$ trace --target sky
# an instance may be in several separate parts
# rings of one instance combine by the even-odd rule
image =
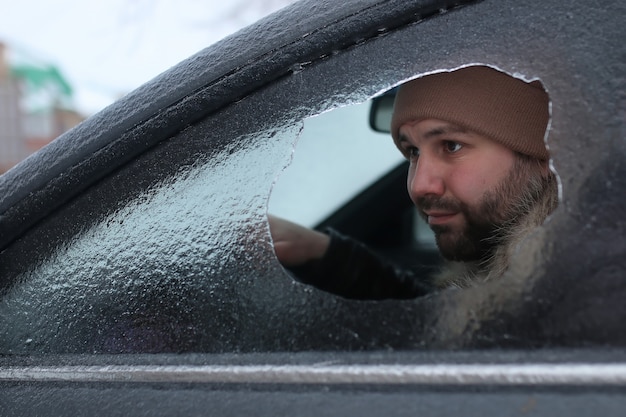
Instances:
[[[0,40],[9,47],[9,60],[23,60],[56,66],[74,89],[73,100],[77,110],[88,117],[179,62],[230,34],[287,5],[294,0],[54,0],[0,0]]]

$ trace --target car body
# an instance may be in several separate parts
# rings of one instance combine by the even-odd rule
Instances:
[[[625,281],[624,158],[626,151],[624,109],[624,5],[618,1],[589,4],[583,1],[444,1],[354,0],[346,1],[300,1],[185,60],[86,121],[0,177],[0,378],[2,415],[77,414],[225,415],[252,414],[441,415],[618,413],[624,408]],[[477,63],[488,64],[524,79],[541,79],[552,100],[547,142],[560,183],[560,205],[546,223],[522,244],[504,279],[465,290],[447,290],[418,300],[358,301],[339,298],[294,282],[275,259],[265,215],[272,185],[290,159],[304,119],[336,108],[361,103],[421,74]],[[400,256],[400,249],[416,250],[430,266],[432,249],[415,248],[401,165],[318,225],[333,226]]]

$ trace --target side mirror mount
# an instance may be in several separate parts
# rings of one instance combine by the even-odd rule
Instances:
[[[396,87],[372,99],[372,102],[370,107],[369,120],[370,128],[377,132],[386,133],[390,133],[391,129],[390,128],[393,109],[397,88]]]

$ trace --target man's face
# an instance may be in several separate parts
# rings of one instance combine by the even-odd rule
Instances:
[[[435,233],[438,246],[443,256],[450,260],[467,261],[485,259],[496,243],[493,238],[497,230],[521,211],[517,206],[517,196],[523,192],[529,182],[527,170],[520,170],[516,165],[518,158],[512,150],[490,139],[447,122],[435,119],[427,119],[404,124],[400,127],[399,138],[396,144],[410,162],[407,184],[409,194],[412,200]]]

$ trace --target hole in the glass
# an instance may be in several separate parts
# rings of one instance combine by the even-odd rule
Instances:
[[[342,272],[332,279],[359,281],[361,273],[372,288],[346,290],[343,285],[329,286],[303,272],[304,281],[325,290],[353,298],[409,298],[450,286],[467,287],[474,283],[495,280],[506,272],[514,246],[546,220],[558,203],[558,179],[550,164],[544,140],[549,120],[549,98],[540,81],[528,82],[487,66],[471,65],[454,70],[432,73],[408,82],[395,102],[401,123],[392,126],[394,142],[384,130],[391,122],[390,95],[386,94],[370,103],[338,109],[307,120],[291,166],[278,181],[270,199],[269,212],[307,226],[346,227],[341,232],[357,238],[373,248],[376,257],[386,257],[401,268],[388,268],[385,260],[382,267],[361,251],[361,246],[330,231],[332,245],[321,242],[315,255],[296,265],[288,264],[297,276],[313,262],[324,283],[335,268]],[[387,202],[381,188],[393,186],[381,179],[401,161],[398,148],[409,161],[408,176],[404,175],[405,189],[418,209],[405,207],[392,213],[382,208]],[[439,272],[433,273],[439,266],[436,247],[446,260]],[[376,216],[395,216],[395,221],[381,222]],[[371,211],[370,217],[356,212],[357,208]],[[389,228],[386,233],[374,229],[381,224]],[[382,277],[370,276],[381,271],[389,275]],[[419,285],[406,285],[407,281],[418,281]],[[272,232],[275,238],[278,226],[273,225]]]

